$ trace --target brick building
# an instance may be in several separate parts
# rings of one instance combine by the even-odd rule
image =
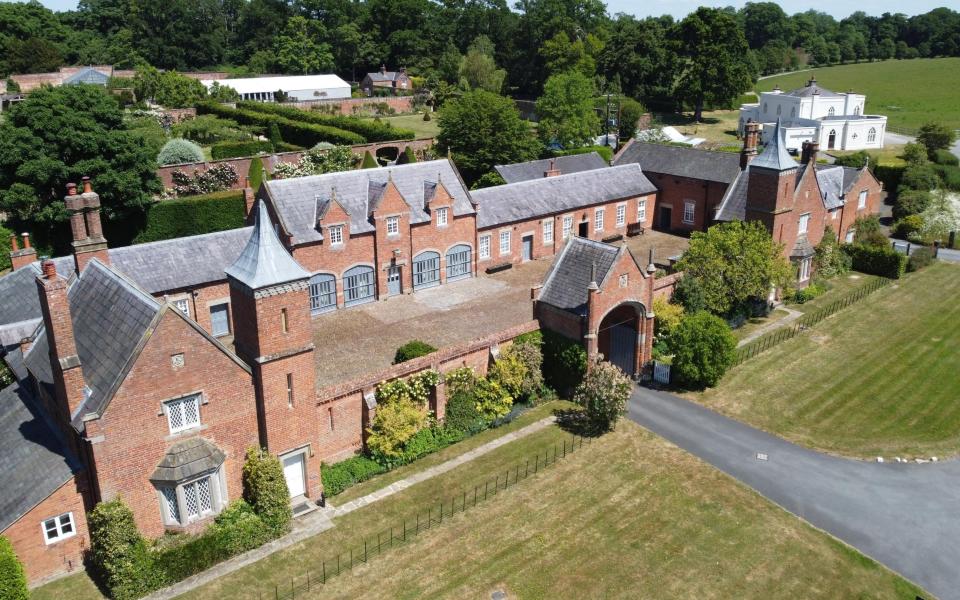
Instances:
[[[413,90],[412,82],[405,68],[401,68],[397,71],[388,71],[385,65],[382,65],[378,71],[371,73],[367,73],[360,83],[360,87],[367,96],[371,96],[379,89],[389,90],[394,94],[405,93]]]

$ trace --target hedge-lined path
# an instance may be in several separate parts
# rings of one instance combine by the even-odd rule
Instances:
[[[785,306],[781,306],[777,309],[787,311],[789,314],[781,319],[768,324],[758,329],[745,337],[738,342],[737,347],[741,347],[774,330],[791,324],[805,314]]]
[[[506,444],[545,429],[557,421],[553,415],[542,419],[515,431],[506,434],[445,462],[397,481],[381,489],[338,507],[329,506],[311,512],[293,521],[291,532],[258,548],[232,558],[175,584],[152,593],[144,600],[169,600],[258,561],[335,526],[332,519],[373,503],[413,485],[440,475],[490,452]]]
[[[381,489],[351,501],[339,507],[330,506],[326,509],[331,518],[338,517],[392,495],[413,485],[445,473],[465,463],[469,462],[506,444],[546,428],[555,422],[556,418],[552,416],[542,419],[518,430],[506,434],[445,462],[397,481]]]

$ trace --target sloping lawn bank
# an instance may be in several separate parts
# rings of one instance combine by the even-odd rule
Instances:
[[[717,387],[688,397],[734,418],[808,446],[832,453],[868,458],[877,456],[942,457],[960,453],[960,403],[956,402],[960,368],[960,303],[960,266],[939,263],[892,284],[817,324],[810,330],[751,359],[729,372]]]

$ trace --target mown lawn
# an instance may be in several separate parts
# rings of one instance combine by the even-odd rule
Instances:
[[[913,598],[922,591],[859,553],[809,526],[709,466],[633,424],[623,422],[616,432],[594,441],[553,466],[440,525],[330,581],[309,597],[340,598],[481,598],[501,589],[512,598],[590,597],[601,598]],[[424,506],[484,480],[569,435],[555,427],[504,446],[495,453],[342,518],[335,529],[185,596],[189,598],[256,598],[286,584],[358,539],[397,522]]]
[[[960,379],[960,303],[960,266],[939,263],[890,285],[814,326],[811,330],[761,354],[729,372],[717,387],[688,397],[735,418],[800,443],[829,452],[858,457],[944,457],[960,452],[960,402],[956,401]],[[814,309],[813,302],[796,308]]]
[[[960,57],[947,58],[904,60],[890,60],[881,62],[852,64],[821,68],[811,71],[791,73],[760,80],[757,85],[758,91],[771,91],[777,84],[785,91],[802,87],[814,73],[820,86],[839,92],[844,92],[851,89],[867,96],[866,113],[871,114],[887,114],[890,127],[915,129],[929,121],[938,121],[960,130],[960,104],[957,100],[957,91],[960,87]]]
[[[381,120],[388,122],[395,127],[413,130],[418,138],[436,137],[439,133],[439,128],[437,124],[437,113],[431,113],[431,121],[425,122],[421,112],[416,114],[395,116],[391,117],[381,117]]]

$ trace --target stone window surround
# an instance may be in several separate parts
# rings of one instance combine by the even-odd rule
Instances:
[[[594,209],[594,231],[599,232],[604,230],[604,207],[598,207]]]
[[[554,229],[553,218],[549,218],[542,221],[543,243],[546,244],[552,244],[554,239]]]
[[[436,215],[436,223],[437,227],[446,227],[448,224],[448,217],[449,211],[448,207],[439,207],[435,209]]]
[[[511,253],[512,247],[512,231],[509,227],[505,229],[501,229],[498,233],[499,247],[499,255],[507,255]]]
[[[626,202],[616,204],[616,227],[624,227],[626,224],[626,210],[627,206]]]
[[[685,224],[694,224],[695,220],[696,210],[696,201],[690,200],[685,200],[683,208],[682,222]]]
[[[344,244],[344,232],[346,225],[345,223],[331,223],[326,226],[331,247],[341,248]]]
[[[478,258],[481,260],[487,260],[491,258],[491,244],[492,238],[491,234],[487,233],[479,235],[478,240]]]
[[[208,471],[178,483],[174,486],[158,486],[157,493],[161,509],[161,518],[164,525],[169,528],[181,528],[219,514],[228,504],[227,489],[223,464],[212,471]],[[210,481],[211,510],[203,512],[197,516],[191,517],[187,514],[184,487],[208,477]],[[172,489],[175,493],[179,515],[179,520],[174,519],[168,507],[164,489]]]
[[[385,217],[386,228],[386,232],[389,237],[399,236],[400,230],[399,232],[400,215],[389,215]],[[342,242],[342,229],[341,231],[341,244]]]

